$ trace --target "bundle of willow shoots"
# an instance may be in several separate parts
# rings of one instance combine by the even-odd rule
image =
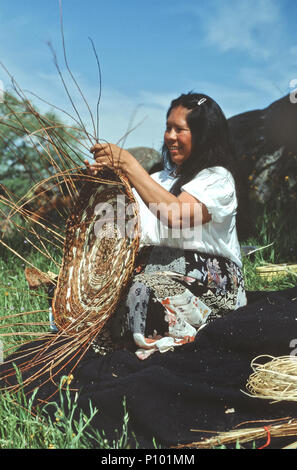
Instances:
[[[259,398],[273,400],[274,402],[283,401],[297,401],[297,357],[293,355],[277,357],[266,355],[262,355],[253,359],[251,365],[253,372],[249,378],[246,386],[251,396]]]
[[[187,444],[180,445],[174,448],[182,449],[180,448],[203,449],[210,449],[222,446],[230,446],[238,444],[253,443],[261,441],[265,443],[258,448],[269,446],[272,440],[276,438],[280,438],[297,437],[297,419],[285,418],[279,420],[269,421],[265,421],[260,425],[260,422],[255,421],[247,422],[242,424],[250,424],[250,427],[246,427],[239,429],[235,428],[229,431],[221,432],[199,431],[201,433],[205,432],[205,439]],[[208,437],[210,433],[214,435]],[[259,422],[257,426],[254,425]],[[193,432],[198,430],[192,430]]]

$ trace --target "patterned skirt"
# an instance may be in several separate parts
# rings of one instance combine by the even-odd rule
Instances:
[[[121,303],[118,309],[106,324],[92,344],[94,351],[103,354],[123,347],[134,351],[139,359],[145,359],[152,354],[157,351],[162,353],[194,340],[198,330],[214,319],[222,317],[228,313],[246,305],[247,301],[245,293],[243,276],[240,268],[233,262],[223,257],[187,250],[183,250],[156,246],[143,248],[138,255],[135,271],[125,299]],[[50,316],[52,330],[55,331],[55,326]],[[51,291],[50,304],[53,295]]]
[[[244,286],[244,279],[240,268],[233,262],[223,257],[187,250],[181,250],[158,246],[143,248],[140,252],[136,265],[135,273],[125,301],[108,323],[107,327],[111,333],[113,340],[119,344],[125,337],[134,345],[136,355],[143,360],[156,351],[165,352],[178,346],[194,340],[198,330],[209,322],[243,306],[247,304]]]

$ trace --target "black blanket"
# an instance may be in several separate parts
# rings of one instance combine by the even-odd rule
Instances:
[[[101,357],[90,349],[76,368],[71,386],[79,389],[78,405],[88,413],[90,399],[98,411],[92,423],[94,427],[105,432],[107,439],[113,439],[117,437],[114,429],[122,429],[123,407],[124,396],[129,419],[129,430],[135,434],[141,448],[153,448],[153,437],[157,443],[164,447],[196,441],[209,435],[192,430],[226,431],[245,421],[256,420],[266,420],[285,417],[297,417],[297,402],[283,402],[272,404],[267,400],[252,398],[244,394],[247,380],[252,371],[250,363],[257,355],[268,354],[274,356],[288,355],[294,352],[294,338],[297,343],[297,287],[283,291],[248,293],[248,306],[240,309],[222,319],[217,319],[198,332],[195,342],[177,348],[172,352],[156,353],[142,362],[131,352],[122,349]],[[49,390],[40,390],[40,396],[46,394]]]

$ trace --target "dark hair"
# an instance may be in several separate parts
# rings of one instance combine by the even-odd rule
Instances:
[[[178,106],[182,106],[192,111],[187,116],[187,123],[191,131],[192,137],[192,150],[189,157],[178,169],[178,177],[171,190],[173,194],[178,195],[181,191],[181,187],[192,179],[199,172],[204,169],[216,166],[221,166],[228,169],[234,177],[234,163],[233,165],[234,154],[231,142],[227,120],[219,105],[211,98],[207,95],[189,92],[172,101],[166,116],[167,120],[172,109]],[[164,169],[174,170],[175,166],[172,161],[167,147],[164,142],[162,150],[163,164]]]

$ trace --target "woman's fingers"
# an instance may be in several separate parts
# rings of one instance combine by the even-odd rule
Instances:
[[[86,166],[86,170],[88,175],[92,174],[91,173],[91,170],[89,161],[88,160],[84,160],[84,162]]]
[[[117,146],[109,143],[103,144],[98,143],[91,147],[90,151],[93,155],[95,162],[99,164],[100,169],[105,166],[114,169],[120,169],[120,157],[122,149]]]
[[[98,170],[102,170],[104,166],[107,166],[104,163],[100,162],[95,162],[93,163],[92,163],[91,167],[94,171],[94,169]]]
[[[108,157],[110,161],[114,161],[114,156],[116,156],[120,150],[118,147],[113,144],[106,143],[108,144],[95,144],[92,148],[91,146],[90,152],[94,154],[93,155],[94,159],[101,157]]]
[[[96,163],[100,166],[104,167],[117,168],[117,166],[113,157],[108,155],[99,155],[95,154],[94,157]]]
[[[90,152],[99,156],[100,155],[109,155],[111,152],[111,146],[108,144],[95,144],[95,145],[91,147]]]
[[[99,170],[102,170],[102,167],[100,165],[96,165],[95,163],[91,165],[89,161],[88,160],[84,160],[84,162],[86,166],[87,174],[91,176],[96,176]]]

